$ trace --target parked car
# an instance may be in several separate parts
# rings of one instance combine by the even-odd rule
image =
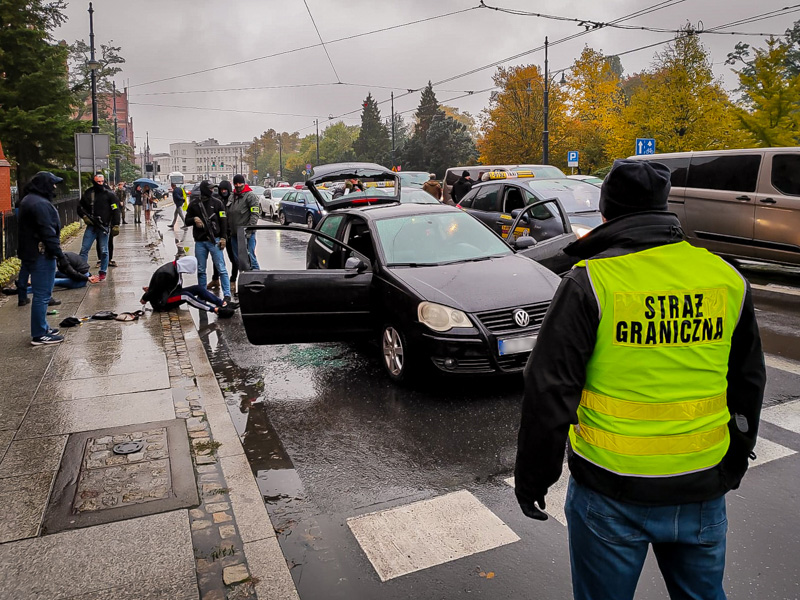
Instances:
[[[292,223],[304,223],[310,228],[316,227],[319,222],[327,213],[323,206],[316,200],[309,190],[301,190],[297,191],[289,188],[289,192],[282,197],[279,203],[278,212],[278,219],[281,225],[286,225]],[[330,195],[326,191],[318,191],[324,197]]]
[[[540,179],[551,178],[564,178],[565,174],[561,170],[556,167],[548,165],[480,165],[476,166],[454,167],[447,170],[442,184],[443,196],[442,195],[443,202],[449,202],[451,198],[451,193],[453,185],[462,175],[464,171],[468,171],[473,182],[479,182],[484,174],[491,172],[504,172],[525,170],[531,172],[533,176]]]
[[[401,183],[401,188],[420,188],[430,179],[430,175],[428,172],[420,171],[402,171],[398,173],[398,177]]]
[[[507,243],[465,212],[442,204],[404,204],[374,188],[332,200],[319,193],[314,184],[341,175],[363,179],[394,177],[393,173],[378,165],[353,163],[320,167],[309,182],[309,191],[328,212],[315,231],[272,225],[263,225],[249,229],[303,232],[308,236],[305,270],[279,271],[254,271],[243,268],[238,282],[244,327],[251,344],[270,344],[341,341],[373,337],[380,346],[382,363],[390,379],[404,382],[428,366],[449,374],[515,373],[524,368],[545,314],[561,279],[538,263],[516,253]]]
[[[690,243],[725,256],[796,265],[800,264],[800,147],[786,147],[661,154],[631,157],[640,160],[655,160],[670,167],[672,186],[669,197],[669,210],[677,214]]]
[[[251,190],[256,193],[259,197],[262,197],[267,188],[260,186],[256,185],[252,185],[253,186],[250,186]]]
[[[266,188],[262,194],[260,201],[262,217],[268,217],[274,220],[278,214],[280,201],[284,195],[290,192],[293,189],[289,187],[281,187],[279,188]]]
[[[574,232],[581,237],[603,222],[599,209],[600,187],[565,177],[554,179],[541,179],[537,177],[525,177],[519,172],[501,173],[486,175],[487,181],[476,184],[462,199],[458,206],[485,223],[504,238],[510,232],[515,211],[537,201],[557,198],[566,212]],[[560,225],[550,205],[542,205],[533,215],[535,238],[548,237],[548,231],[560,233]],[[524,235],[524,231],[516,231],[515,236]]]
[[[586,182],[594,185],[601,186],[604,180],[599,177],[588,175],[567,175],[567,178]]]

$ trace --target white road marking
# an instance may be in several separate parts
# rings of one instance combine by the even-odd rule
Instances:
[[[750,465],[751,468],[765,464],[774,460],[790,456],[797,453],[796,451],[760,437],[757,441],[754,451],[757,457]]]
[[[566,499],[569,477],[569,469],[565,463],[559,480],[549,488],[545,499],[546,507],[545,512],[554,518],[560,523],[565,526],[567,525],[566,516],[564,511]],[[511,477],[504,480],[507,485],[515,487],[515,478]]]
[[[763,410],[761,415],[761,419],[785,429],[800,434],[800,401],[796,400],[779,405],[770,407]]]
[[[515,542],[520,539],[505,523],[468,491],[463,490],[439,497],[348,519],[347,524],[382,581],[387,580]]]
[[[785,371],[796,375],[800,375],[800,364],[775,356],[769,355],[765,355],[765,364],[770,367]]]
[[[773,284],[764,285],[751,283],[751,288],[771,292],[781,293],[796,296],[800,296],[800,289],[794,287],[788,286],[784,286]]]

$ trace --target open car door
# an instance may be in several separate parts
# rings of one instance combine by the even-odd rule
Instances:
[[[370,295],[372,280],[372,268],[367,258],[329,235],[305,228],[275,225],[260,225],[241,229],[237,232],[240,266],[238,292],[242,317],[248,340],[255,345],[294,343],[344,341],[354,339],[372,331],[370,311]],[[296,248],[299,236],[306,236],[309,246],[321,241],[328,247],[337,249],[343,259],[339,268],[305,268],[305,253],[301,263],[285,270],[251,270],[247,255],[246,232],[256,235],[259,230],[271,230],[291,233],[292,242]],[[282,244],[283,234],[275,243]]]
[[[557,274],[562,275],[569,271],[579,259],[565,254],[564,248],[577,239],[563,207],[557,197],[532,203],[524,208],[513,211],[514,220],[506,237],[506,241],[521,254],[538,262]],[[524,234],[515,238],[521,229]]]

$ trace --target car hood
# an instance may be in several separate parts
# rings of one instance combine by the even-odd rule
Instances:
[[[536,303],[551,300],[561,280],[557,275],[524,256],[514,254],[488,260],[427,267],[393,267],[391,272],[419,294],[425,300],[445,305],[471,313]]]

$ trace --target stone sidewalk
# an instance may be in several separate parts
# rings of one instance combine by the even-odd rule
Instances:
[[[76,328],[62,329],[66,341],[56,346],[30,347],[29,307],[17,307],[15,296],[0,304],[0,346],[4,351],[0,382],[0,598],[97,599],[297,599],[295,587],[240,442],[188,310],[160,314],[149,312],[137,322],[89,321]],[[154,269],[170,259],[155,228],[127,224],[116,239],[115,259],[121,266],[110,269],[108,281],[79,290],[57,291],[59,315],[48,318],[54,327],[66,316],[88,316],[100,310],[131,311],[141,308],[138,300]],[[66,245],[77,252],[80,237]]]

